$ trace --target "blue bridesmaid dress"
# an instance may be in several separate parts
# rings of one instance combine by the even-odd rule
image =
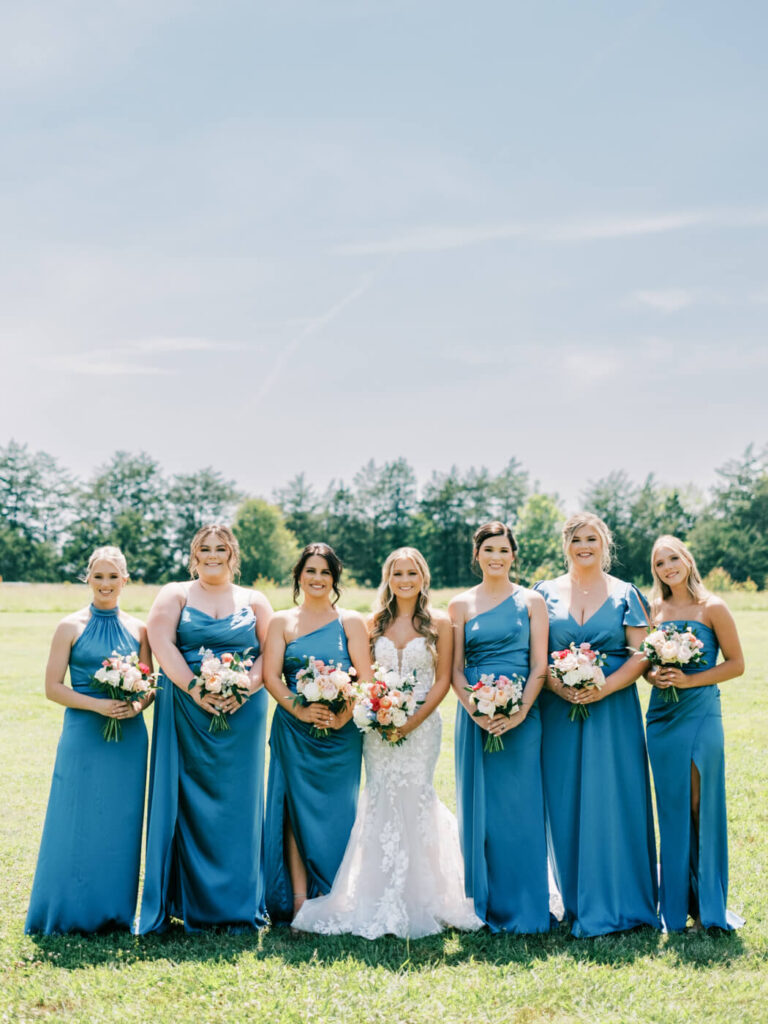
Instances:
[[[475,911],[493,932],[535,933],[549,931],[550,923],[546,841],[541,768],[541,724],[538,706],[532,705],[523,724],[503,735],[504,750],[488,753],[482,749],[488,733],[479,726],[460,704],[456,711],[455,750],[458,825],[465,866],[465,892],[474,902]],[[529,668],[530,627],[528,609],[518,589],[497,606],[465,622],[465,676],[471,686],[484,674],[517,674],[527,679]]]
[[[181,918],[188,933],[214,926],[225,926],[236,932],[265,926],[263,867],[263,797],[267,696],[262,688],[227,718],[231,730],[209,733],[211,716],[194,702],[191,696],[162,675],[155,707],[150,778],[145,877],[138,932],[142,934],[165,930],[170,917]],[[249,606],[219,620],[196,608],[184,606],[177,629],[177,645],[191,669],[199,667],[201,646],[217,654],[259,652],[254,612]]]
[[[310,724],[297,719],[279,705],[275,710],[270,737],[271,756],[269,770],[266,823],[267,840],[266,867],[267,910],[273,922],[292,920],[293,914],[293,892],[284,852],[284,825],[287,814],[307,875],[307,898],[328,894],[342,860],[355,819],[360,783],[363,736],[351,720],[338,730],[331,730],[325,739],[310,736]],[[283,672],[287,686],[295,692],[297,672],[304,666],[304,658],[310,655],[348,670],[351,665],[341,618],[286,644]]]
[[[27,933],[95,932],[101,929],[131,928],[135,912],[138,887],[147,756],[147,730],[142,715],[121,721],[122,741],[106,742],[101,734],[107,719],[95,712],[67,707],[57,752],[44,828],[25,927]],[[107,656],[139,652],[139,642],[121,623],[117,609],[102,610],[90,605],[90,617],[81,636],[73,643],[69,663],[72,690],[106,700],[104,691],[92,687],[91,679]]]
[[[743,921],[726,909],[728,882],[728,865],[724,746],[720,692],[717,685],[678,689],[679,702],[665,702],[659,688],[653,689],[647,714],[647,742],[653,773],[659,823],[661,855],[660,903],[662,920],[669,931],[684,930],[688,914],[695,918],[699,913],[703,926],[729,930]],[[702,623],[671,619],[676,626],[688,625],[704,644],[702,651],[706,664],[688,666],[684,671],[693,674],[716,666],[719,648],[714,630]],[[698,842],[692,824],[690,779],[692,761],[700,773],[700,805]]]
[[[656,855],[648,765],[641,710],[635,683],[588,706],[589,718],[569,721],[572,705],[547,689],[540,696],[542,727],[542,763],[549,850],[553,871],[574,936],[589,937],[646,925],[658,928]],[[585,642],[608,656],[603,670],[606,677],[616,671],[631,653],[626,648],[625,626],[646,627],[647,621],[640,596],[632,585],[618,580],[604,603],[582,626],[570,615],[568,603],[561,597],[556,581],[545,581],[534,586],[546,599],[550,621],[550,651]]]

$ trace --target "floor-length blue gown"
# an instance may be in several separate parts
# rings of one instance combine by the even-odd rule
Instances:
[[[150,778],[145,877],[138,932],[163,931],[171,917],[182,919],[189,933],[213,926],[227,926],[232,932],[265,926],[263,867],[263,799],[267,694],[262,688],[227,718],[230,731],[209,732],[211,715],[195,703],[191,696],[162,675],[155,707]],[[216,654],[258,652],[254,612],[249,606],[219,620],[194,607],[184,606],[177,629],[177,645],[191,669],[199,667],[201,646]]]
[[[502,751],[486,752],[482,749],[488,733],[480,727],[460,704],[457,709],[455,748],[458,823],[465,868],[465,891],[474,901],[475,912],[493,932],[535,933],[549,931],[550,923],[546,841],[541,768],[541,724],[538,706],[534,703],[522,724],[504,734]],[[468,683],[473,686],[483,674],[517,674],[527,679],[529,671],[530,625],[527,607],[518,589],[497,606],[465,622],[465,673]]]
[[[142,715],[121,721],[122,740],[107,742],[101,734],[107,719],[96,712],[69,707],[65,710],[63,727],[58,746],[44,828],[25,927],[27,933],[95,932],[100,929],[132,928],[138,888],[147,755],[147,731]],[[72,690],[101,699],[110,699],[103,690],[93,687],[91,678],[113,652],[123,655],[139,652],[139,642],[120,621],[118,608],[105,610],[90,606],[90,617],[83,632],[72,646],[69,663]]]
[[[728,882],[728,862],[724,746],[720,692],[717,684],[693,688],[678,688],[679,702],[665,702],[661,690],[653,688],[647,715],[647,742],[653,773],[660,833],[661,861],[660,902],[662,920],[669,930],[684,930],[689,913],[694,919],[699,913],[703,926],[729,929],[743,922],[726,909]],[[684,667],[685,674],[694,674],[716,666],[719,648],[714,630],[700,622],[669,620],[674,625],[691,629],[703,643],[702,653],[705,663]],[[696,765],[700,775],[700,809],[698,838],[694,833],[691,815],[691,762]]]
[[[284,852],[284,827],[287,814],[307,875],[307,898],[328,894],[342,860],[355,819],[360,783],[363,736],[351,720],[338,730],[330,730],[326,738],[310,736],[311,725],[298,719],[280,706],[275,710],[270,737],[271,754],[268,785],[266,824],[267,843],[266,856],[267,909],[273,922],[290,920],[293,916],[293,892]],[[305,664],[305,657],[312,656],[327,663],[332,661],[346,670],[351,666],[341,618],[288,643],[285,651],[283,673],[286,685],[296,691],[296,674]]]
[[[588,706],[589,718],[569,721],[572,705],[547,689],[540,696],[542,724],[542,762],[549,852],[553,871],[574,936],[594,936],[645,925],[658,927],[656,856],[648,762],[637,688],[635,683]],[[603,605],[581,625],[572,616],[555,580],[534,586],[546,599],[550,621],[549,651],[587,642],[608,657],[603,669],[607,678],[631,655],[626,646],[625,628],[648,624],[639,594],[631,584],[617,580]]]

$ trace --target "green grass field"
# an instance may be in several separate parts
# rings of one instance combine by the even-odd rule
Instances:
[[[725,721],[731,869],[730,906],[748,919],[739,934],[662,936],[648,931],[584,941],[572,940],[564,929],[542,938],[452,934],[417,941],[308,938],[292,940],[283,928],[251,936],[186,936],[177,928],[162,937],[137,938],[126,935],[30,939],[22,933],[63,709],[44,700],[42,682],[49,639],[60,616],[88,602],[87,588],[74,585],[0,585],[0,776],[4,810],[0,819],[2,890],[0,926],[0,1022],[148,1022],[167,1024],[235,1022],[444,1022],[660,1022],[756,1022],[768,1020],[768,834],[768,788],[766,670],[768,594],[733,594],[727,598],[736,614],[747,658],[747,675],[722,687]],[[453,697],[443,708],[444,742],[436,783],[443,801],[454,808],[452,749]],[[157,588],[133,586],[124,594],[123,606],[138,613],[146,612]],[[365,610],[372,594],[358,589],[345,596],[345,605]],[[276,607],[285,607],[290,597],[285,588],[269,593]],[[436,604],[445,606],[450,593],[436,594]]]

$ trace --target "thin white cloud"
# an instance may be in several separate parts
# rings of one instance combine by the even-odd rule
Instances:
[[[718,209],[639,215],[623,215],[548,223],[452,226],[448,225],[427,227],[387,239],[345,243],[333,248],[334,253],[348,255],[393,255],[420,252],[440,252],[500,240],[523,238],[541,242],[583,242],[632,238],[704,227],[727,228],[762,228],[768,226],[768,207],[739,210]]]
[[[694,290],[679,288],[667,288],[669,289],[639,290],[634,293],[634,301],[664,313],[675,313],[693,304],[696,300],[697,294]]]
[[[159,337],[129,341],[112,351],[131,352],[145,352],[166,353],[220,351],[238,351],[244,349],[244,345],[197,337]]]
[[[242,350],[243,345],[196,337],[156,337],[133,340],[109,347],[101,347],[80,352],[64,353],[36,361],[40,366],[66,373],[93,376],[121,376],[126,375],[140,376],[177,374],[177,369],[152,364],[136,357],[193,352],[228,351]]]
[[[169,369],[131,361],[122,361],[114,359],[108,351],[100,350],[82,353],[56,356],[37,360],[38,365],[47,369],[71,374],[91,376],[147,376],[166,375],[176,372]]]

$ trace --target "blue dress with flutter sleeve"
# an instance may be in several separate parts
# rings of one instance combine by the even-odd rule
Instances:
[[[188,933],[219,925],[238,932],[266,925],[264,901],[263,862],[263,800],[267,695],[262,688],[227,718],[229,731],[209,732],[211,715],[163,675],[155,707],[149,793],[145,878],[139,924],[140,934],[164,930],[171,917],[181,919]],[[188,604],[183,608],[177,630],[177,646],[192,670],[201,664],[200,648],[210,649],[215,654],[231,653],[259,655],[255,614],[249,605],[219,620]]]
[[[458,822],[465,867],[465,891],[474,901],[475,911],[492,932],[532,933],[549,931],[550,923],[545,827],[541,769],[541,725],[538,707],[534,703],[522,724],[504,733],[502,751],[486,752],[483,748],[488,735],[459,703],[456,714],[455,753]],[[465,675],[470,686],[475,684],[483,674],[529,677],[530,622],[527,606],[519,589],[497,606],[465,622]]]
[[[267,909],[273,922],[290,920],[293,916],[293,892],[284,851],[284,826],[288,818],[307,874],[307,898],[328,894],[342,860],[355,819],[360,783],[362,756],[362,735],[351,720],[338,730],[329,730],[328,737],[318,738],[310,734],[311,726],[279,706],[275,710],[271,730],[266,822],[266,877]],[[288,643],[285,650],[283,672],[286,685],[296,691],[296,676],[309,656],[348,670],[350,663],[343,623],[339,618]]]
[[[106,928],[132,928],[138,888],[147,757],[147,730],[142,715],[121,721],[122,740],[107,742],[101,734],[107,719],[96,712],[67,706],[58,745],[51,789],[25,928],[26,933],[94,932]],[[139,642],[120,621],[118,608],[103,610],[91,605],[89,621],[71,649],[69,668],[72,690],[100,699],[109,699],[103,690],[94,687],[91,678],[113,652],[122,655],[139,652]]]
[[[659,823],[661,855],[660,907],[663,922],[669,930],[683,930],[688,916],[700,916],[703,927],[714,926],[728,930],[744,922],[726,908],[728,885],[728,859],[724,745],[720,692],[717,684],[691,688],[678,688],[678,702],[664,702],[662,690],[653,689],[647,714],[647,741],[653,774]],[[683,667],[688,676],[716,666],[719,648],[715,632],[704,623],[675,621],[674,625],[692,630],[703,643],[703,663]],[[700,777],[699,833],[695,835],[691,814],[691,763],[696,764]]]
[[[570,721],[571,704],[547,689],[540,696],[542,724],[542,763],[549,851],[553,870],[574,935],[584,938],[646,925],[658,928],[656,856],[648,762],[637,688],[634,684],[588,705],[589,718]],[[581,625],[573,618],[555,580],[538,583],[535,587],[546,599],[550,622],[550,651],[566,649],[570,643],[587,643],[607,656],[603,671],[607,679],[631,654],[626,645],[625,627],[646,627],[647,620],[639,594],[631,584],[616,580],[604,604]]]

